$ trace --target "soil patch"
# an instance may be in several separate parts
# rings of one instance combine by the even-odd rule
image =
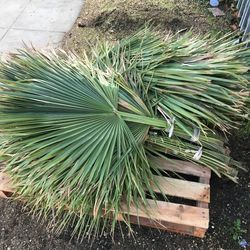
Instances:
[[[215,18],[208,10],[208,1],[196,0],[147,0],[143,1],[133,0],[86,0],[84,7],[76,23],[71,31],[66,35],[63,46],[65,50],[70,49],[79,52],[86,50],[95,45],[97,40],[112,41],[123,38],[133,33],[147,23],[164,33],[179,31],[185,29],[193,29],[194,33],[217,33],[221,31],[225,32],[230,30],[230,23],[232,19],[230,6],[225,3],[222,7],[227,15]]]

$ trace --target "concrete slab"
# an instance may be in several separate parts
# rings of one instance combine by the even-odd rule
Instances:
[[[57,31],[58,32],[67,32],[72,26],[81,9],[83,2],[82,0],[31,0],[31,1],[16,21],[13,26],[13,28],[31,30]]]
[[[48,5],[51,8],[60,7],[61,5],[61,7],[66,5],[70,5],[75,8],[76,7],[78,6],[82,7],[83,1],[84,0],[42,0],[44,1],[38,0],[30,0],[31,2],[36,4],[39,8],[47,7],[48,9]],[[79,10],[80,12],[80,9]]]
[[[37,48],[55,47],[59,45],[60,42],[63,38],[64,34],[70,30],[79,14],[83,4],[84,0],[0,0],[0,54],[13,51],[18,48],[24,47],[24,43],[28,45],[31,44]]]
[[[4,37],[0,42],[0,53],[13,52],[18,48],[22,48],[26,45],[30,47],[32,45],[36,48],[40,49],[50,47],[57,47],[62,39],[65,33],[61,32],[38,31],[37,31],[10,29],[6,34]]]
[[[1,28],[0,29],[0,42],[1,40],[6,33],[7,31],[7,29]]]
[[[31,0],[0,0],[0,28],[9,28],[15,22],[18,17],[22,12],[30,1]]]

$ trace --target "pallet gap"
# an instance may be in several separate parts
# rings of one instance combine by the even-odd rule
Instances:
[[[199,182],[200,177],[196,176],[194,176],[186,174],[180,173],[164,170],[159,170],[162,175],[162,176],[166,177],[170,177],[176,179],[187,180],[185,181]]]
[[[187,199],[174,196],[167,195],[167,200],[162,194],[158,193],[155,193],[155,194],[157,201],[163,201],[179,204],[192,206],[197,207],[197,201],[195,200]],[[146,193],[146,198],[152,200],[153,200],[152,196],[148,193]]]

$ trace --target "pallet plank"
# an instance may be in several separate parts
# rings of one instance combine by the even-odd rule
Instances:
[[[210,186],[209,183],[210,183],[210,179],[209,178],[201,177],[199,179],[200,184],[201,183],[206,184]],[[198,207],[207,208],[208,208],[208,203],[202,201],[198,201],[197,204]],[[210,192],[209,193],[210,195]]]
[[[176,172],[184,174],[191,175],[199,177],[209,178],[210,180],[211,174],[211,170],[207,168],[201,166],[197,164],[191,162],[179,160],[170,160],[172,159],[167,160],[160,157],[150,157],[150,160],[158,166],[156,167],[163,170],[167,170]]]
[[[183,225],[196,227],[206,229],[208,228],[209,220],[209,209],[185,205],[161,201],[157,201],[156,203],[152,200],[148,200],[149,205],[147,208],[148,211],[152,220],[161,221]],[[148,214],[142,209],[137,209],[135,206],[131,205],[129,212],[130,215],[134,216],[138,216],[142,218],[149,218]],[[123,204],[122,209],[123,213],[128,213],[127,207]]]
[[[0,191],[2,192],[6,192],[13,193],[14,191],[13,187],[12,186],[9,178],[7,174],[0,172]]]
[[[160,189],[167,195],[179,197],[193,200],[205,202],[210,202],[210,185],[196,182],[194,182],[183,180],[171,178],[168,177],[156,176],[156,178],[159,184]],[[155,192],[159,192],[159,190],[157,187],[153,187],[153,188]]]
[[[0,191],[0,198],[6,198],[4,199],[8,198],[5,194],[4,192]]]
[[[140,227],[141,225],[144,226],[159,229],[173,232],[178,233],[194,236],[198,237],[203,238],[205,234],[207,229],[202,228],[198,228],[193,226],[179,225],[179,224],[162,221],[159,223],[158,221],[158,223],[148,218],[144,218],[140,217],[138,218],[135,216],[130,216],[130,222],[134,224],[138,224]]]

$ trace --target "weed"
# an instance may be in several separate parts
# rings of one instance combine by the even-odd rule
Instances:
[[[240,219],[236,219],[233,223],[233,225],[231,229],[231,232],[233,240],[238,241],[242,238],[242,234],[246,233],[248,231],[243,229],[242,228],[241,220]]]

